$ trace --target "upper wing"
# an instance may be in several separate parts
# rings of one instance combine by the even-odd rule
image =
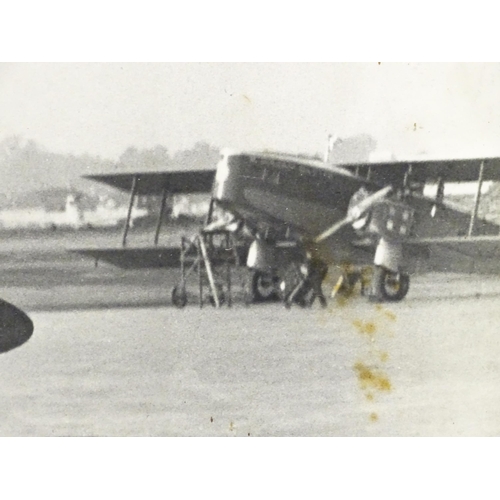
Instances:
[[[186,170],[182,171],[145,172],[129,173],[115,173],[84,176],[86,178],[107,184],[113,187],[126,191],[131,192],[135,177],[136,181],[136,194],[141,195],[161,195],[164,190],[172,194],[181,193],[207,193],[211,191],[215,174],[215,170]]]
[[[473,182],[478,180],[481,163],[484,162],[483,181],[500,181],[500,157],[447,160],[423,160],[374,163],[344,164],[338,165],[362,177],[367,178],[384,185],[400,184],[411,168],[411,181],[421,183],[441,178],[444,182]]]

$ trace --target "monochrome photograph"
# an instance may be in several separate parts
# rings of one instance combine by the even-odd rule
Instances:
[[[497,334],[500,317],[500,65],[496,63],[158,62],[129,63],[0,63],[0,308],[0,392],[2,412],[0,436],[201,437],[355,437],[499,436],[500,345]]]

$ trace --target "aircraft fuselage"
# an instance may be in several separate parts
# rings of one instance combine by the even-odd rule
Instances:
[[[218,164],[214,188],[214,197],[219,205],[258,227],[266,223],[275,227],[292,228],[303,234],[315,236],[345,216],[349,202],[352,196],[364,183],[348,171],[318,161],[278,155],[254,154],[225,154]]]

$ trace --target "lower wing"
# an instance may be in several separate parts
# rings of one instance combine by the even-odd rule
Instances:
[[[500,236],[487,236],[418,238],[405,241],[405,250],[408,255],[425,255],[429,263],[429,270],[436,271],[485,274],[500,274]]]
[[[96,264],[100,261],[106,262],[123,269],[173,268],[180,268],[181,251],[180,246],[174,247],[164,247],[154,246],[152,247],[142,247],[90,248],[69,250],[72,253],[76,253],[94,259]],[[237,247],[238,254],[241,263],[245,263],[248,250],[246,246]]]
[[[471,237],[458,237],[424,238],[412,239],[405,241],[405,246],[407,245],[411,248],[422,250],[427,249],[432,250],[437,248],[441,249],[445,249],[460,253],[466,256],[478,259],[500,259],[500,236],[473,236]]]
[[[169,268],[170,267],[179,267],[180,257],[180,247],[152,247],[130,248],[119,247],[117,248],[91,248],[68,250],[72,253],[76,253],[94,259],[96,264],[100,261],[106,262],[123,269]]]

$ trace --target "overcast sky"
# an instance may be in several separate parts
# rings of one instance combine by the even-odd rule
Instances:
[[[500,155],[500,64],[411,64],[253,63],[137,63],[9,63],[0,65],[0,138],[15,134],[35,140],[51,151],[78,154],[86,152],[115,160],[129,145],[141,148],[162,144],[172,151],[189,148],[198,141],[205,141],[215,146],[257,150],[265,149],[310,153],[323,152],[329,132],[344,137],[367,132],[377,140],[380,150],[393,152],[401,160],[425,152],[432,157],[451,157]]]

